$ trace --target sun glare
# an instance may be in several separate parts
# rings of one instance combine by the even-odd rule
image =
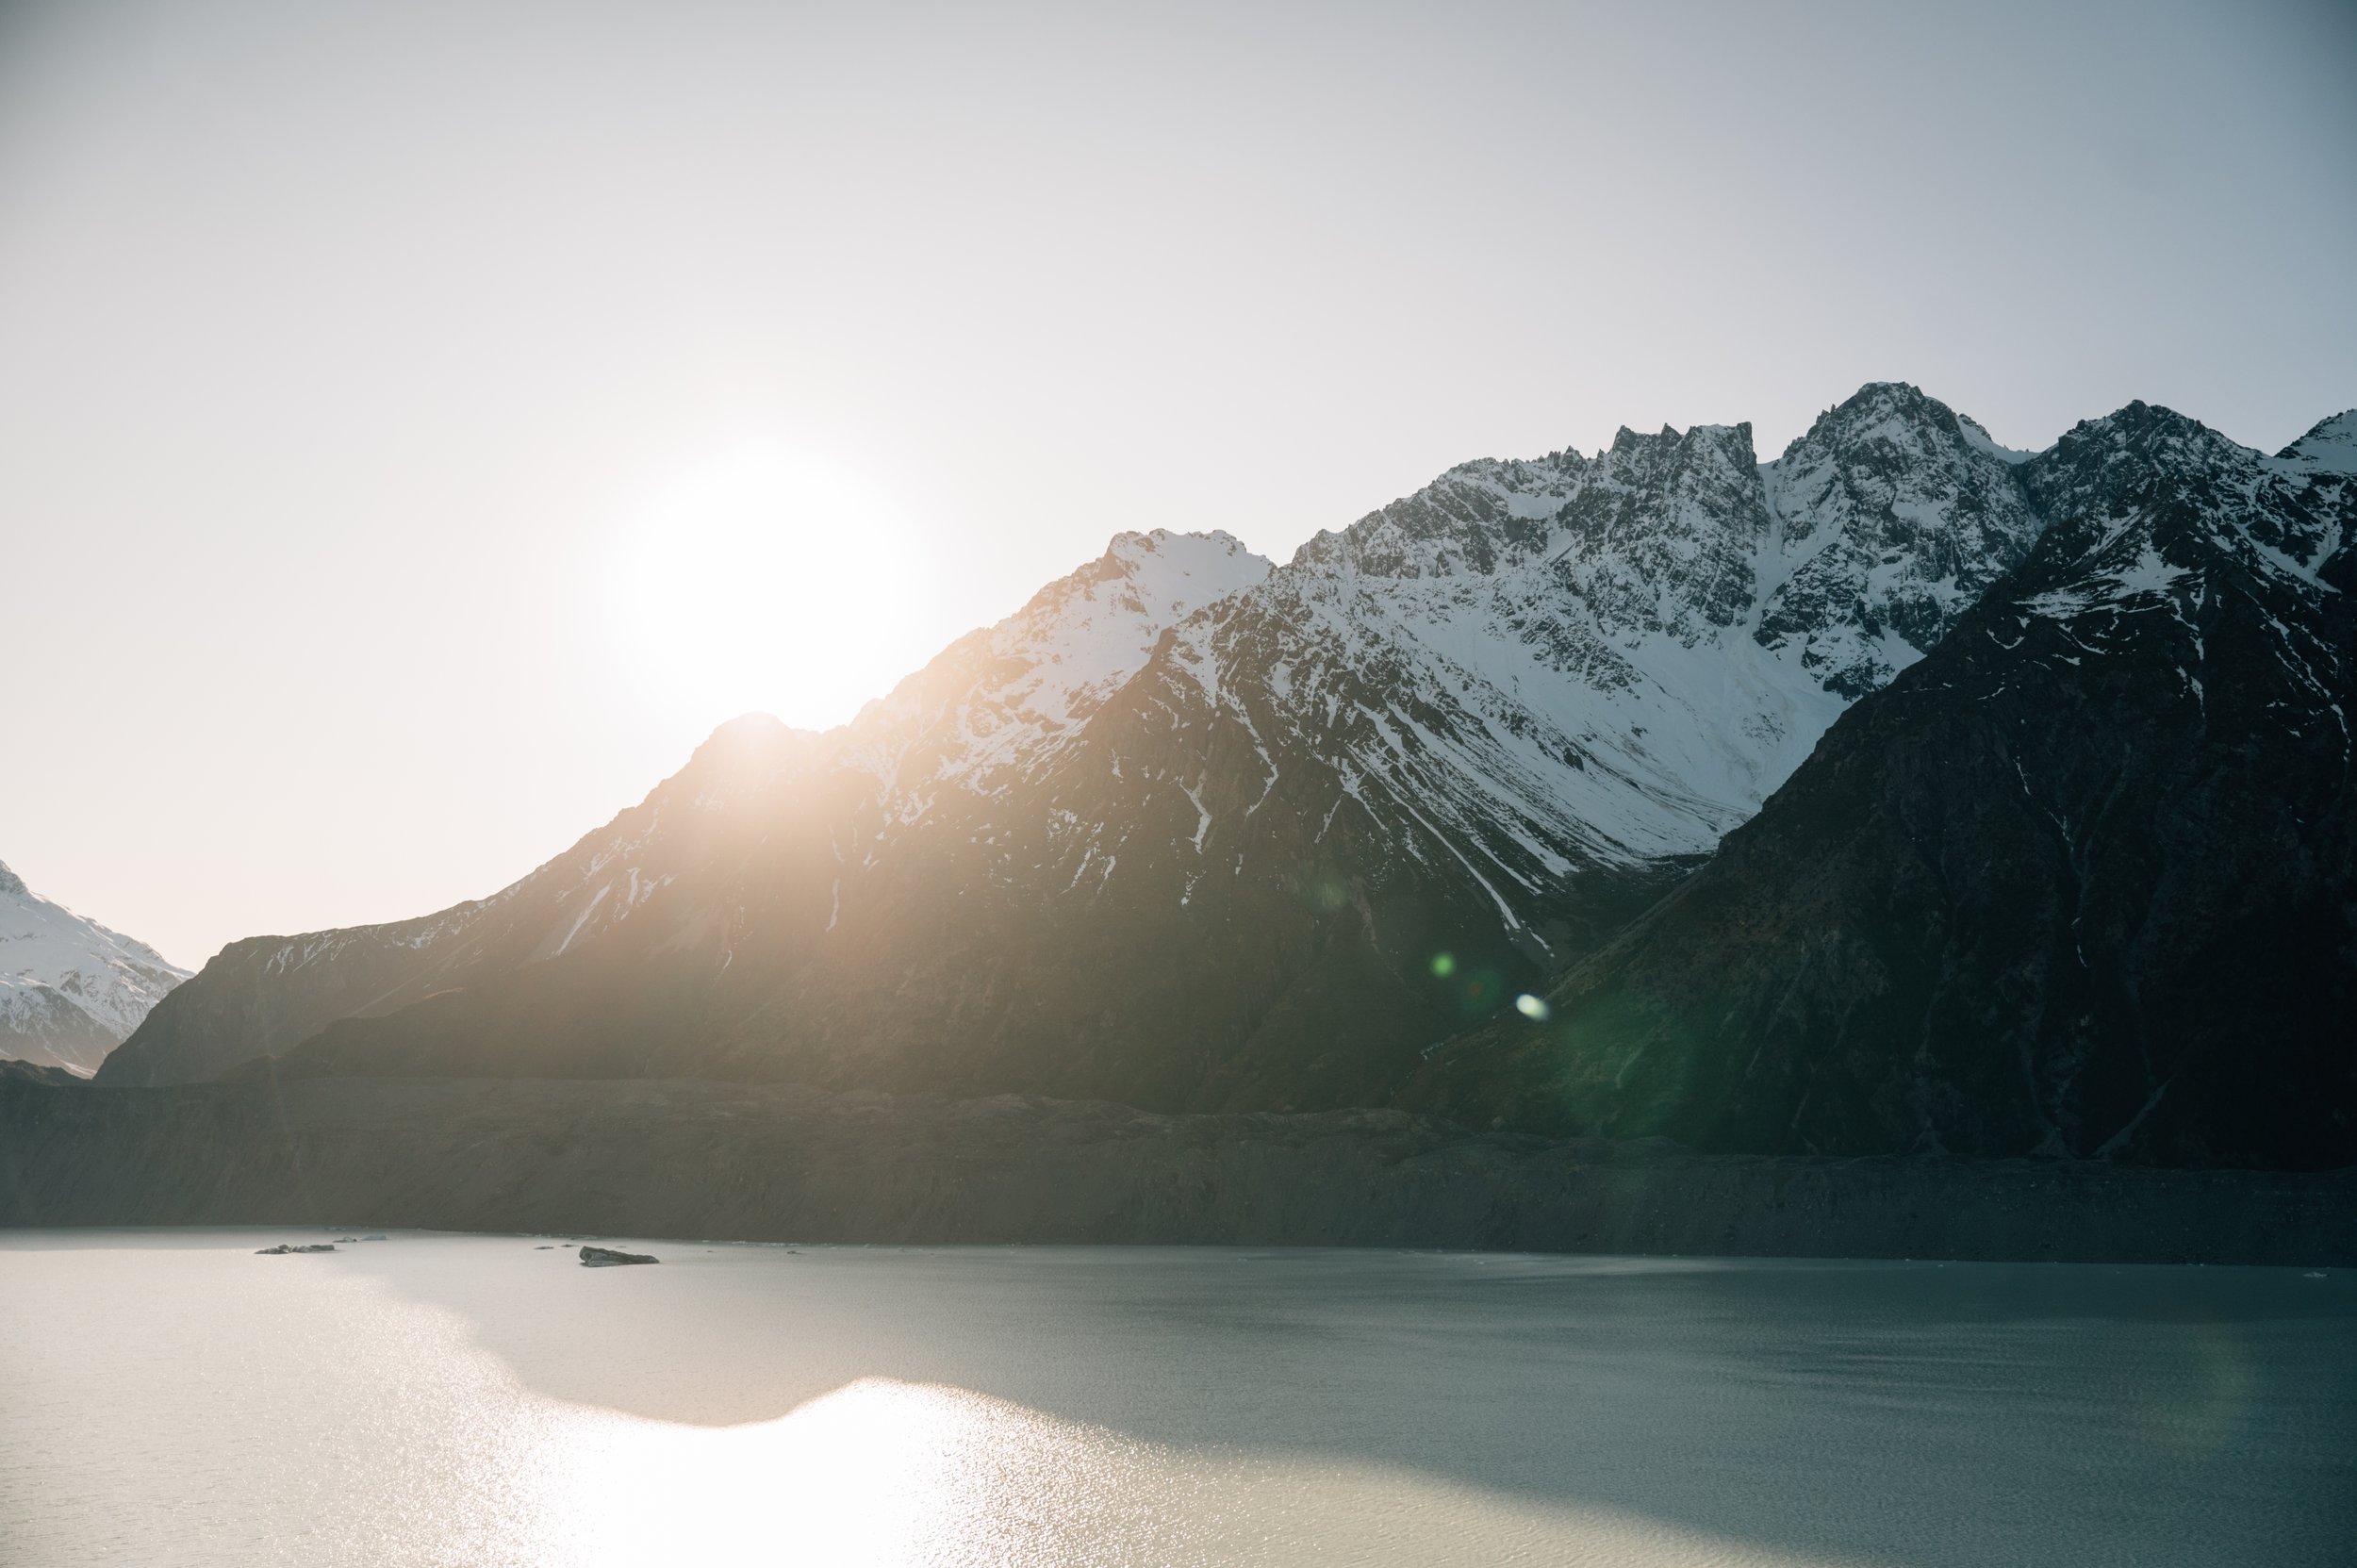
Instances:
[[[931,574],[910,540],[912,522],[896,515],[876,487],[810,458],[776,450],[754,450],[699,464],[651,495],[631,520],[616,561],[617,613],[633,661],[663,701],[693,703],[714,721],[756,708],[809,729],[842,723],[931,655]]]

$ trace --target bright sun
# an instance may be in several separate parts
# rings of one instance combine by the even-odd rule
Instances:
[[[801,727],[823,728],[845,721],[935,652],[931,574],[911,548],[911,523],[893,516],[873,488],[814,461],[776,451],[752,451],[702,464],[653,495],[634,519],[618,557],[615,587],[628,642],[646,677],[669,700],[695,703],[713,721],[758,708]]]

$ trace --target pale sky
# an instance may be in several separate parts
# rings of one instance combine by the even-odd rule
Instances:
[[[1618,427],[1753,420],[1764,458],[1867,379],[1910,379],[2024,448],[2141,396],[2271,451],[2357,399],[2357,14],[2349,4],[975,7],[76,0],[0,8],[0,855],[39,889],[193,966],[233,937],[401,917],[494,891],[644,794],[718,721],[752,706],[821,726],[1132,528],[1226,529],[1277,558],[1467,458],[1603,446]]]

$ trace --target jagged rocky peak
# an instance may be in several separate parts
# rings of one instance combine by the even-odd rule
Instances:
[[[1544,547],[1545,524],[1584,481],[1589,463],[1575,451],[1565,450],[1529,460],[1479,459],[1458,465],[1414,493],[1393,502],[1341,531],[1322,531],[1297,552],[1294,565],[1309,571],[1343,570],[1367,577],[1391,580],[1489,574]]]
[[[1983,588],[2019,560],[2041,530],[2017,472],[2028,454],[2003,449],[1982,427],[1905,383],[1873,383],[1825,414],[1774,463],[1759,464],[1748,422],[1640,434],[1624,426],[1593,458],[1568,448],[1532,460],[1467,462],[1343,531],[1314,537],[1294,560],[1296,571],[1392,581],[1527,578],[1531,599],[1574,599],[1594,632],[1617,643],[1661,634],[1689,648],[1729,629],[1747,626],[1764,649],[1793,659],[1814,683],[1846,700],[1876,688],[1938,641]]]
[[[27,894],[28,889],[24,881],[4,863],[0,863],[0,896]]]
[[[1621,432],[1592,457],[1567,448],[1529,461],[1477,460],[1306,547],[1265,587],[1237,597],[1213,623],[1185,627],[1169,655],[1173,709],[1244,701],[1255,721],[1238,742],[1253,751],[1285,734],[1348,781],[1413,778],[1416,807],[1460,836],[1479,835],[1507,799],[1524,837],[1546,847],[1534,887],[1583,856],[1620,864],[1704,851],[1781,782],[1845,704],[1921,656],[1972,595],[2019,559],[2039,530],[2008,454],[1978,428],[1910,386],[1871,385],[1827,415],[1777,463],[1761,465],[1748,423]]]
[[[2133,514],[2148,524],[2180,517],[2242,516],[2238,506],[2249,486],[2286,477],[2279,464],[2169,407],[2134,401],[2107,416],[2076,423],[2024,475],[2036,504],[2091,537],[2108,532],[2116,520]]]
[[[1624,427],[1591,459],[1569,448],[1534,460],[1467,462],[1341,533],[1319,536],[1295,557],[1294,569],[1338,578],[1492,580],[1548,620],[1572,604],[1591,634],[1619,648],[1658,634],[1688,649],[1739,627],[1821,688],[1847,701],[1876,688],[1938,641],[1978,594],[2021,558],[2041,529],[2019,476],[2027,454],[2003,449],[1980,426],[1905,383],[1874,383],[1824,414],[1774,462],[1759,464],[1747,422],[1641,434]]]
[[[2108,415],[2080,421],[2060,437],[2042,470],[2091,472],[2103,469],[2133,470],[2141,482],[2156,484],[2202,475],[2218,467],[2242,467],[2258,460],[2259,454],[2178,410],[2135,400]]]
[[[1853,699],[1877,688],[1937,643],[1987,586],[2022,558],[2042,530],[2017,471],[2026,455],[1999,447],[1984,429],[1907,383],[1873,383],[1822,416],[1760,474],[1779,532],[1755,635],[1764,647],[1796,652],[1803,666],[1828,689]]]
[[[2034,499],[2061,532],[2058,540],[2108,585],[2098,597],[2190,585],[2185,571],[2230,560],[2255,584],[2273,582],[2309,599],[2353,587],[2350,511],[2357,495],[2348,471],[2333,469],[2335,421],[2327,421],[2284,456],[2266,458],[2175,410],[2135,402],[2109,416],[2078,424],[2024,473]]]
[[[1598,454],[1599,464],[1621,460],[1655,473],[1673,472],[1696,462],[1714,463],[1739,470],[1754,452],[1753,429],[1748,420],[1731,425],[1695,424],[1683,433],[1667,423],[1653,435],[1640,434],[1624,425],[1618,428],[1612,443]]]
[[[1681,434],[1669,427],[1648,437],[1623,428],[1591,467],[1590,481],[1560,513],[1561,542],[1550,553],[1557,575],[1579,593],[1607,635],[1663,633],[1687,646],[1741,620],[1752,604],[1755,586],[1755,556],[1770,529],[1749,421],[1730,425],[1697,425]]]
[[[1633,625],[1658,626],[1665,614],[1650,593],[1640,606],[1626,591],[1634,572],[1650,584],[1664,569],[1690,555],[1720,556],[1728,536],[1747,551],[1765,516],[1758,503],[1750,426],[1746,423],[1639,435],[1625,428],[1593,459],[1569,448],[1527,460],[1479,459],[1455,467],[1420,490],[1378,509],[1341,532],[1323,532],[1302,547],[1293,565],[1304,572],[1339,572],[1388,581],[1495,576],[1539,566],[1564,567],[1577,587],[1596,586],[1607,602],[1630,600],[1623,611]],[[1600,577],[1581,567],[1607,556],[1613,569]]]

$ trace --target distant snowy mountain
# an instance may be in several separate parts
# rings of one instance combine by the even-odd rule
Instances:
[[[20,877],[0,864],[0,1056],[59,1067],[88,1077],[164,996],[189,976],[144,944],[117,933],[30,891]]]
[[[124,1083],[203,1079],[251,1057],[296,1051],[288,1070],[566,1075],[709,1074],[964,1093],[1025,1090],[1178,1109],[1386,1103],[1428,1071],[1444,1043],[1593,954],[1783,786],[1842,714],[1937,651],[2056,527],[2100,530],[2113,497],[2064,483],[2079,459],[2003,451],[1979,426],[1906,385],[1874,384],[1825,415],[1772,462],[1758,462],[1748,425],[1621,435],[1603,452],[1468,463],[1273,568],[1224,535],[1129,535],[999,625],[968,635],[841,730],[813,735],[755,717],[727,725],[643,802],[502,894],[409,923],[236,943],[154,1015],[102,1075]],[[2349,432],[2332,421],[2273,464],[2329,467]],[[2216,483],[2231,491],[2254,455],[2207,434]]]

